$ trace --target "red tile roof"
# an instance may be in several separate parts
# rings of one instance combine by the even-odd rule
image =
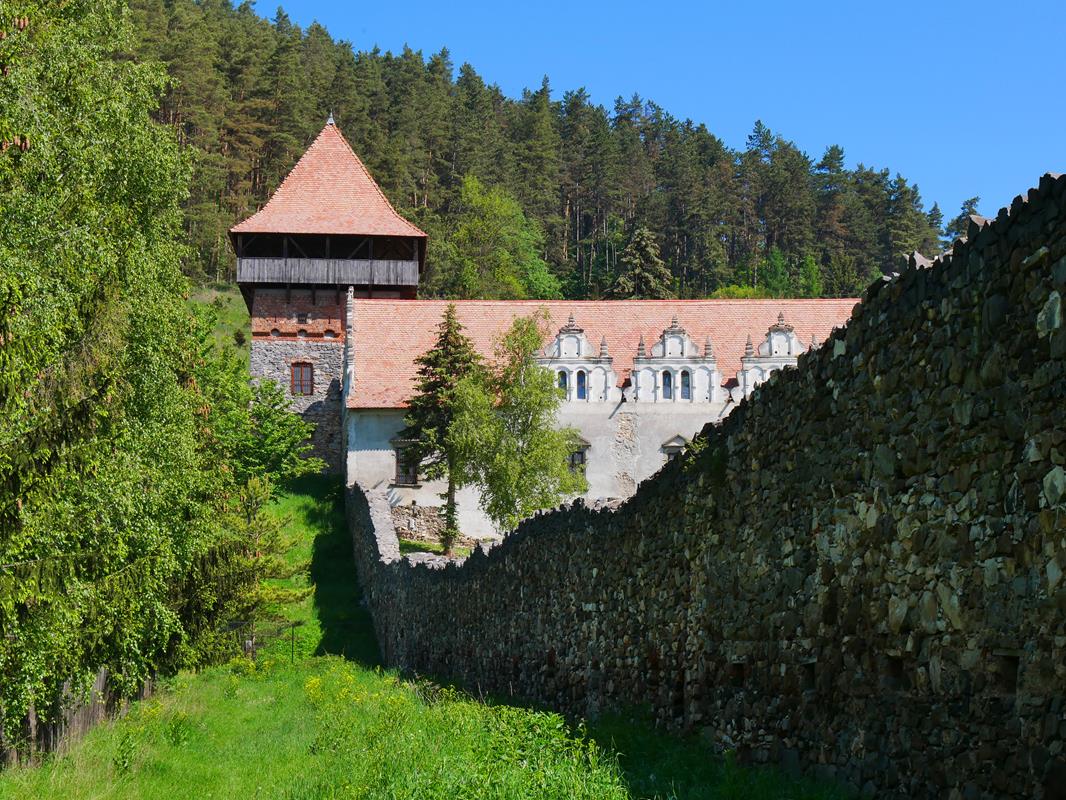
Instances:
[[[328,123],[262,209],[231,229],[231,233],[349,234],[354,235],[425,237],[425,233],[397,213],[334,123]]]
[[[642,334],[649,350],[674,316],[701,349],[709,335],[723,381],[736,376],[749,334],[757,346],[781,312],[805,345],[815,336],[820,343],[850,318],[856,299],[822,300],[504,301],[456,301],[458,318],[481,355],[491,360],[495,341],[518,315],[530,315],[542,306],[550,313],[549,341],[572,313],[597,354],[601,338],[605,337],[620,381],[627,379]],[[414,360],[434,344],[437,326],[449,301],[356,299],[354,309],[355,387],[347,402],[350,408],[402,408],[413,390],[417,367]]]

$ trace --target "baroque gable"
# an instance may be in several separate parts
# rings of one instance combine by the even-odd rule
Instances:
[[[561,327],[554,338],[544,349],[538,363],[554,372],[557,384],[565,393],[567,402],[609,402],[618,400],[617,375],[613,367],[613,358],[609,355],[606,337],[602,338],[598,348],[594,349],[583,329],[576,322],[574,315],[570,314],[566,324]]]
[[[721,402],[725,399],[710,337],[706,337],[702,353],[696,342],[673,316],[669,327],[665,328],[649,351],[642,336],[634,359],[627,399],[636,402],[663,402],[710,403]]]
[[[785,321],[784,313],[780,312],[776,323],[769,327],[765,336],[756,349],[749,335],[741,362],[742,366],[736,377],[736,385],[730,389],[731,399],[737,402],[751,394],[755,387],[769,378],[774,371],[796,365],[799,356],[817,344],[813,338],[809,346],[804,344],[795,332],[794,326]]]

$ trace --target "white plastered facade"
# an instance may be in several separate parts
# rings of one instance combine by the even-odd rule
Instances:
[[[732,392],[726,389],[714,358],[712,342],[705,342],[701,349],[675,320],[649,349],[642,345],[635,358],[629,380],[620,384],[606,340],[593,345],[572,317],[546,346],[538,360],[543,367],[552,371],[565,397],[558,413],[558,424],[575,428],[585,443],[586,502],[593,503],[625,498],[633,494],[640,482],[653,475],[707,424],[721,419],[760,382],[777,369],[794,365],[799,354],[806,349],[782,319],[768,331],[766,339],[746,357]],[[391,504],[441,506],[444,483],[439,480],[405,484],[397,472],[397,454],[404,443],[398,438],[404,427],[402,408],[347,409],[345,431],[348,479],[367,489],[386,490]],[[492,538],[500,535],[482,510],[478,490],[464,487],[458,494],[460,530],[472,538]],[[344,390],[358,392],[358,378],[349,359]]]

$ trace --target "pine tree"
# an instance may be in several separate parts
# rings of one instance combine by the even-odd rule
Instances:
[[[133,56],[140,61],[161,59],[174,79],[158,116],[180,132],[195,170],[189,197],[183,204],[191,255],[185,271],[200,278],[233,274],[225,229],[262,205],[321,126],[329,110],[396,207],[431,233],[428,264],[449,252],[463,210],[461,192],[467,174],[516,198],[527,218],[539,224],[542,235],[539,257],[570,297],[599,297],[616,280],[625,233],[644,226],[655,235],[679,296],[703,296],[748,274],[748,285],[764,286],[761,270],[772,248],[779,248],[793,271],[813,253],[829,294],[855,294],[875,275],[898,268],[901,255],[917,249],[930,256],[940,249],[942,220],[924,212],[917,187],[886,169],[846,168],[842,147],[831,145],[816,166],[793,144],[757,121],[743,151],[729,150],[702,125],[677,118],[640,96],[617,100],[610,111],[592,104],[583,89],[565,93],[561,102],[552,102],[548,82],[514,100],[464,65],[455,76],[446,50],[427,58],[410,47],[395,55],[375,49],[357,52],[316,23],[303,32],[281,11],[272,22],[260,18],[247,0],[234,7],[228,0],[130,0],[137,33]]]
[[[516,114],[515,134],[521,138],[516,143],[518,196],[527,212],[549,230],[559,221],[559,190],[561,170],[561,142],[557,126],[557,112],[551,100],[549,83],[546,76],[536,92],[527,92]]]
[[[609,292],[609,296],[621,299],[661,299],[673,297],[671,287],[673,279],[661,258],[658,244],[653,233],[645,227],[640,227],[634,233],[630,241],[620,256],[621,272]]]
[[[444,529],[441,538],[446,553],[450,553],[459,535],[457,520],[456,490],[466,483],[466,470],[457,449],[449,438],[456,416],[457,388],[461,381],[476,374],[480,368],[480,360],[457,318],[455,304],[448,304],[439,327],[435,345],[416,360],[419,368],[416,394],[410,400],[402,438],[410,442],[401,455],[415,465],[430,479],[445,477],[448,486],[441,496],[445,503]]]
[[[968,227],[970,222],[969,217],[978,213],[977,208],[980,201],[979,197],[975,196],[964,200],[961,206],[960,214],[948,223],[944,230],[945,237],[947,246],[951,246],[954,241],[959,238],[967,235]]]

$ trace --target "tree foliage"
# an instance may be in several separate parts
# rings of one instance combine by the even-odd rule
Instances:
[[[450,552],[459,534],[456,511],[456,490],[467,482],[467,473],[462,457],[450,436],[458,411],[458,388],[463,380],[477,373],[480,367],[480,360],[470,341],[463,333],[453,304],[449,304],[439,325],[437,339],[433,347],[417,359],[419,368],[416,392],[409,401],[404,430],[399,436],[407,442],[400,457],[408,459],[428,478],[445,478],[447,486],[442,498],[445,502],[445,516],[442,540],[446,552]]]
[[[621,271],[608,292],[609,297],[620,299],[661,299],[673,297],[671,289],[672,277],[659,255],[659,248],[654,236],[646,227],[640,227],[634,232],[633,236],[622,252],[620,260]]]
[[[443,238],[431,261],[432,274],[427,289],[448,297],[468,299],[552,299],[561,297],[560,285],[541,256],[543,237],[539,225],[527,218],[518,202],[500,187],[489,188],[471,174],[462,183],[454,230]]]
[[[775,248],[783,255],[791,294],[813,285],[811,256],[825,296],[853,296],[880,273],[894,271],[915,248],[935,256],[940,232],[936,214],[926,213],[917,187],[889,169],[847,168],[843,147],[831,144],[817,160],[759,121],[742,148],[730,148],[703,124],[676,118],[652,101],[636,96],[617,99],[610,109],[593,103],[584,89],[567,90],[556,100],[548,80],[517,98],[509,98],[466,63],[456,71],[446,49],[427,57],[406,47],[401,53],[354,49],[315,23],[303,30],[280,10],[272,22],[257,16],[251,5],[187,0],[132,0],[138,31],[136,57],[163,60],[172,78],[158,117],[174,129],[194,168],[191,191],[182,208],[192,247],[186,262],[187,273],[221,279],[233,276],[233,257],[226,247],[225,229],[260,206],[321,128],[330,110],[394,204],[431,234],[431,292],[444,297],[550,297],[556,288],[499,264],[470,271],[471,209],[468,176],[480,180],[482,199],[508,219],[518,219],[502,198],[514,198],[526,220],[541,236],[525,237],[568,298],[600,298],[616,283],[622,250],[638,228],[651,230],[678,297],[703,297],[726,285],[764,286],[760,270]],[[501,253],[515,252],[502,242]]]
[[[191,311],[180,266],[183,212],[192,151],[182,148],[174,128],[152,120],[169,82],[159,66],[123,57],[133,28],[119,0],[59,2],[5,3],[2,26],[14,15],[29,16],[29,28],[2,40],[7,73],[0,77],[0,129],[24,132],[31,146],[0,152],[0,650],[0,709],[7,742],[31,704],[44,719],[56,712],[66,682],[83,689],[103,666],[117,689],[130,693],[151,673],[209,661],[234,645],[223,629],[257,582],[257,573],[244,559],[239,494],[253,474],[276,481],[317,465],[298,460],[309,428],[264,387],[253,393],[236,353],[212,347],[211,317]]]
[[[562,397],[551,373],[534,360],[546,333],[547,314],[516,318],[497,344],[495,362],[485,372],[475,373],[460,382],[457,392],[457,412],[449,437],[471,481],[480,488],[486,514],[500,530],[507,531],[537,511],[557,505],[565,497],[584,492],[587,487],[583,473],[570,470],[568,456],[578,448],[578,433],[572,428],[557,428],[556,420]]]
[[[961,204],[960,213],[945,226],[944,233],[947,246],[949,246],[957,239],[967,235],[971,215],[977,215],[977,207],[980,202],[980,198],[975,196],[967,199]]]

